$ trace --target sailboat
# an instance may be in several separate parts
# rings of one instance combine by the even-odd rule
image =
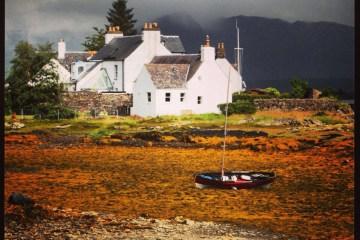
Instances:
[[[229,92],[230,84],[230,67],[229,69],[229,74],[227,86],[226,104],[225,111],[224,134],[223,144],[222,161],[221,172],[209,172],[199,173],[195,175],[195,186],[198,188],[207,188],[211,187],[213,188],[236,189],[247,189],[251,188],[260,187],[268,188],[275,179],[277,175],[273,172],[255,171],[224,171],[225,156],[226,148],[227,127],[228,117]],[[236,23],[238,44],[236,49],[238,50],[237,63],[239,73],[240,75],[239,46],[239,31]]]

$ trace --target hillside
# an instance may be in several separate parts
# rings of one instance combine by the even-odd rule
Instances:
[[[274,86],[282,90],[289,90],[289,79],[295,76],[307,79],[312,86],[320,88],[327,87],[339,88],[348,93],[353,92],[354,58],[354,27],[328,22],[303,22],[299,21],[292,23],[277,19],[259,17],[239,16],[217,20],[210,27],[204,28],[189,16],[180,14],[173,14],[156,19],[160,25],[163,34],[176,34],[180,35],[186,50],[191,53],[198,52],[205,34],[210,34],[213,46],[219,41],[224,41],[227,57],[230,61],[234,61],[234,49],[236,41],[235,19],[237,19],[240,33],[240,46],[244,48],[243,63],[243,76],[249,88]]]

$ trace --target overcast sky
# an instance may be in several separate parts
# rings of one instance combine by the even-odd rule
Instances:
[[[307,21],[330,21],[354,26],[354,0],[175,0],[128,0],[128,7],[134,8],[135,17],[140,25],[145,21],[151,20],[161,16],[177,12],[185,12],[190,15],[203,26],[205,26],[214,19],[221,17],[227,17],[239,15],[271,17],[292,21],[300,20]],[[105,16],[107,11],[111,6],[112,0],[5,0],[5,44],[7,52],[11,51],[17,41],[22,39],[32,42],[51,41],[55,43],[57,38],[62,37],[57,33],[61,33],[69,43],[70,48],[79,48],[81,42],[85,36],[92,32],[91,28],[94,26],[102,27],[107,21]]]

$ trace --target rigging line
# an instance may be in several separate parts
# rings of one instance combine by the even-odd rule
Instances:
[[[222,158],[222,162],[221,175],[221,179],[223,179],[224,173],[224,163],[225,159],[226,143],[227,131],[228,113],[229,96],[230,80],[231,66],[229,66],[229,72],[227,86],[226,103],[225,110],[225,114],[224,131],[223,149]]]

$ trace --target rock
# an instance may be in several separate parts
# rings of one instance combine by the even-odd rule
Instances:
[[[8,203],[14,205],[19,205],[24,207],[25,206],[33,206],[35,202],[29,197],[17,192],[13,192],[9,197],[8,199]]]
[[[81,215],[88,217],[97,217],[99,214],[97,212],[93,211],[89,211],[85,212],[81,212]]]
[[[175,222],[182,224],[186,224],[186,219],[185,219],[181,216],[176,216],[174,219]]]
[[[14,122],[13,124],[12,122],[11,128],[14,129],[19,129],[24,127],[25,125],[25,124],[18,122]]]

